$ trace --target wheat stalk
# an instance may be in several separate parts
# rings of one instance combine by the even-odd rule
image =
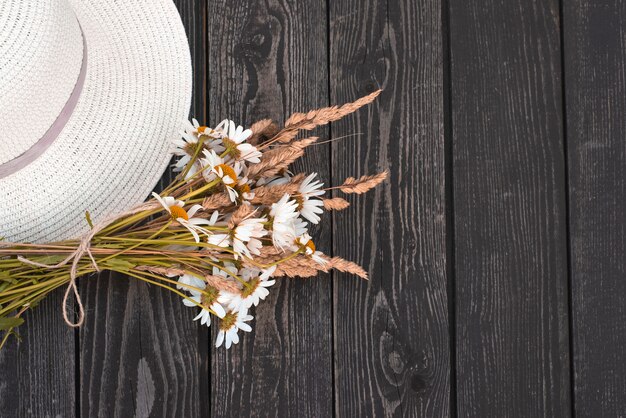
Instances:
[[[305,173],[290,174],[291,167],[319,138],[311,137],[295,140],[297,134],[337,120],[372,102],[381,92],[377,91],[352,103],[291,115],[281,130],[268,118],[251,125],[252,134],[243,149],[260,151],[258,161],[246,161],[234,141],[222,137],[223,152],[209,156],[220,161],[210,166],[200,157],[209,144],[201,132],[196,132],[197,146],[188,153],[191,160],[162,194],[127,212],[93,223],[88,213],[85,220],[92,226],[87,234],[72,240],[42,244],[0,242],[0,330],[7,331],[0,344],[1,349],[14,328],[24,322],[21,316],[58,287],[66,287],[66,298],[74,294],[79,310],[79,324],[70,323],[66,299],[62,307],[64,317],[70,326],[79,326],[84,314],[75,278],[104,270],[113,271],[170,291],[184,299],[187,306],[196,306],[204,313],[222,317],[215,311],[217,296],[245,298],[252,293],[262,274],[269,274],[273,277],[313,277],[333,269],[367,279],[366,271],[356,264],[338,257],[329,257],[316,249],[308,234],[294,231],[301,229],[306,205],[312,203],[315,210],[345,210],[350,202],[340,197],[322,199],[306,187],[327,191],[337,188],[345,193],[361,194],[381,183],[387,176],[387,171],[374,175],[346,179],[341,185],[322,189],[320,183],[303,185]],[[281,227],[289,232],[287,241],[278,246],[275,235]],[[295,210],[294,215],[280,220],[273,210]],[[281,208],[276,204],[287,195],[289,201]],[[195,166],[195,174],[187,176]]]
[[[383,181],[388,177],[388,171],[384,171],[374,175],[366,175],[361,177],[357,179],[353,177],[347,178],[342,185],[338,187],[341,191],[347,194],[362,194],[370,190],[375,187]]]

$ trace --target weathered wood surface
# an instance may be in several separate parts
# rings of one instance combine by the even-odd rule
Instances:
[[[489,417],[567,417],[571,409],[569,368],[566,217],[559,23],[559,3],[555,0],[469,2],[464,0],[450,0],[451,92],[454,215],[457,405],[458,416]]]
[[[339,0],[329,2],[331,102],[347,102],[379,88],[385,90],[374,105],[332,125],[332,138],[361,133],[356,137],[333,142],[333,177],[336,183],[349,176],[367,174],[390,168],[390,182],[367,195],[351,197],[352,207],[333,216],[333,252],[362,263],[371,273],[370,282],[356,281],[347,275],[334,274],[335,411],[337,416],[427,416],[450,416],[450,365],[446,254],[443,53],[441,4],[440,0],[387,2],[374,0],[359,2]]]
[[[25,315],[26,323],[17,329],[22,342],[10,341],[0,352],[0,417],[23,417],[74,416],[77,401],[75,366],[75,331],[65,325],[61,313],[61,305],[64,290],[56,291],[47,298],[34,310]]]
[[[569,184],[571,255],[573,365],[576,413],[578,417],[613,417],[626,415],[626,260],[624,253],[626,246],[626,83],[624,78],[626,70],[626,4],[619,1],[604,1],[579,0],[564,3],[564,29],[565,77],[569,166]]]
[[[281,281],[255,312],[254,331],[229,351],[213,348],[216,332],[191,321],[195,310],[184,307],[179,298],[116,274],[85,278],[79,284],[87,310],[87,322],[78,332],[65,326],[60,313],[61,289],[26,316],[19,343],[11,342],[0,354],[0,417],[41,416],[111,417],[380,416],[566,417],[623,416],[626,412],[626,323],[624,243],[626,239],[625,62],[626,6],[620,1],[552,0],[470,2],[463,0],[301,0],[176,0],[190,39],[194,66],[195,94],[192,115],[213,124],[228,116],[245,125],[267,116],[282,122],[290,113],[352,100],[380,87],[385,91],[375,104],[315,134],[338,141],[314,147],[297,169],[318,172],[327,184],[338,184],[344,177],[390,168],[391,180],[370,195],[349,198],[354,205],[313,230],[318,248],[361,262],[372,275],[369,284],[341,274],[303,281]]]
[[[227,117],[246,124],[262,118],[269,118],[283,122],[290,113],[326,106],[328,102],[328,84],[326,48],[326,4],[323,0],[291,1],[218,0],[209,2],[208,16],[209,88],[209,121],[214,124]],[[212,353],[211,392],[211,409],[214,416],[330,416],[332,412],[332,316],[330,280],[327,275],[311,280],[282,280],[273,288],[267,300],[254,310],[253,332],[243,336],[241,343],[230,350],[214,349]],[[330,181],[329,145],[310,147],[305,159],[296,165],[296,169],[318,173],[325,182]],[[316,246],[331,249],[330,225],[327,221],[316,230]],[[327,138],[327,129],[318,129],[314,134]],[[217,329],[212,329],[211,345],[215,338]]]

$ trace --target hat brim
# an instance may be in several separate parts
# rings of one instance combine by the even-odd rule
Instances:
[[[85,83],[76,107],[61,133],[45,153],[24,168],[0,180],[0,236],[11,242],[52,242],[80,236],[89,229],[84,214],[88,210],[95,222],[141,203],[155,186],[171,158],[172,140],[178,136],[190,108],[192,84],[191,63],[188,43],[178,11],[171,0],[95,1],[71,0],[84,36],[88,55]]]

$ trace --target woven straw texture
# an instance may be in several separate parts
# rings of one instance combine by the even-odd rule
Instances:
[[[0,179],[0,235],[10,241],[46,242],[76,237],[89,230],[84,215],[88,210],[95,222],[106,216],[123,211],[143,201],[156,184],[170,159],[171,141],[177,136],[188,113],[191,99],[191,64],[187,39],[176,8],[170,0],[96,0],[90,1],[44,0],[24,1],[3,0],[0,4],[0,164],[16,157],[33,145],[54,121],[75,86],[83,59],[83,32],[87,49],[86,79],[77,105],[60,135],[42,156],[13,174]]]

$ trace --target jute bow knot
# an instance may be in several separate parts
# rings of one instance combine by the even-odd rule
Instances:
[[[67,325],[71,327],[80,327],[84,321],[84,308],[76,284],[78,265],[83,256],[87,253],[96,271],[101,272],[91,252],[91,241],[96,234],[105,227],[103,226],[97,229],[95,225],[92,230],[81,239],[79,244],[75,251],[71,253],[63,260],[57,264],[51,265],[35,262],[21,256],[17,257],[19,261],[31,265],[44,268],[53,269],[61,268],[66,265],[71,261],[72,263],[70,274],[70,281],[64,295],[62,306],[62,311],[63,317]],[[67,306],[68,297],[71,291],[74,293],[78,307],[78,318],[77,322],[72,322],[69,317]]]
[[[146,210],[150,210],[158,207],[158,204],[151,202],[137,207],[134,209],[118,215],[105,219],[92,227],[92,229],[80,239],[79,244],[76,249],[63,260],[57,264],[52,265],[35,262],[19,255],[17,259],[24,263],[38,267],[52,269],[62,268],[70,262],[72,263],[70,271],[70,281],[65,292],[62,304],[62,311],[63,317],[67,325],[71,327],[79,327],[83,324],[85,315],[83,306],[76,283],[78,267],[80,260],[86,255],[89,257],[96,271],[101,272],[91,251],[91,242],[97,233],[101,231],[113,222],[117,220]],[[70,320],[67,307],[67,302],[71,291],[74,293],[78,307],[78,319],[75,323]]]

